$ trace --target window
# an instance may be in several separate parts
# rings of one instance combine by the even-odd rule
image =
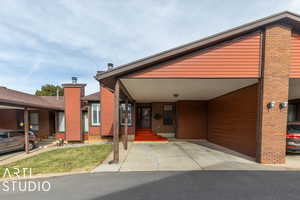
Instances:
[[[30,129],[33,131],[38,131],[39,129],[39,113],[31,112],[29,116],[30,120],[29,118],[30,122],[29,120],[30,124]]]
[[[92,116],[91,114],[92,120],[92,124],[93,126],[97,126],[100,125],[100,104],[98,103],[95,103],[91,104],[91,110]]]
[[[289,122],[296,121],[296,116],[297,110],[296,112],[297,106],[295,104],[292,104],[288,105],[288,120]]]
[[[88,117],[88,113],[87,112],[83,112],[82,114],[83,128],[83,132],[88,132],[89,128]]]
[[[65,116],[64,112],[59,112],[58,115],[58,132],[65,132]]]
[[[0,139],[4,139],[8,138],[8,132],[0,132]]]
[[[120,106],[120,111],[121,125],[125,125],[126,108],[126,104],[124,103],[123,102]],[[131,126],[132,124],[132,105],[130,104],[128,104],[128,126]]]
[[[166,125],[172,125],[173,123],[173,105],[164,105],[163,108],[163,124]]]

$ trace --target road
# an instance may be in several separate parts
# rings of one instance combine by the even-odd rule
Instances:
[[[192,171],[184,172],[143,172],[91,173],[56,177],[45,179],[34,179],[35,182],[49,181],[51,188],[49,192],[21,192],[17,191],[13,192],[3,192],[3,186],[0,195],[0,200],[29,200],[42,199],[44,200],[65,199],[114,200],[150,200],[164,199],[179,200],[196,199],[221,200],[226,199],[230,200],[241,199],[257,200],[272,199],[299,199],[300,193],[300,173],[296,171]]]

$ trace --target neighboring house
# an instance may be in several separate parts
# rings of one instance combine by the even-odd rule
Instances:
[[[66,139],[66,132],[65,107],[75,104],[73,101],[67,102],[64,101],[64,97],[48,96],[37,96],[9,89],[5,87],[0,87],[0,129],[24,129],[24,109],[27,108],[29,112],[29,120],[30,130],[35,131],[40,138],[48,138],[49,136]],[[100,140],[100,115],[99,92],[92,94],[85,97],[83,92],[79,98],[80,104],[80,108],[77,112],[81,112],[81,121],[79,121],[79,125],[82,129],[82,140]],[[66,90],[67,94],[69,94],[68,88]],[[92,116],[91,113],[95,113]]]
[[[50,97],[40,97],[33,95],[9,89],[5,87],[0,87],[0,129],[24,129],[24,108],[28,108],[29,112],[29,117],[30,129],[34,131],[42,138],[46,138],[50,136],[55,136],[56,131],[57,127],[56,119],[57,113],[58,113],[64,110],[64,105],[62,97],[59,97],[58,99]]]

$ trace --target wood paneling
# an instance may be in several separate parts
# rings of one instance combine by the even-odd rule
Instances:
[[[291,41],[291,60],[290,73],[289,77],[292,78],[300,78],[300,35],[298,34],[292,34]]]
[[[17,129],[18,127],[18,113],[19,111],[19,115],[23,117],[22,112],[23,114],[23,111],[13,110],[5,109],[1,109],[0,112],[0,129]],[[22,120],[23,122],[23,119]]]
[[[161,65],[152,67],[136,73],[129,75],[130,78],[234,78],[247,77],[255,78],[259,77],[260,39],[260,33],[256,33],[236,40],[225,43],[218,46],[214,47],[173,60]]]
[[[212,142],[234,150],[254,157],[256,153],[256,129],[257,111],[258,89],[257,85],[250,86],[222,96],[209,101],[208,104],[208,140]]]
[[[81,103],[80,98],[81,100],[81,88],[77,87],[73,87],[75,88],[64,88],[65,109],[66,130],[66,139],[69,141],[80,141],[84,138],[82,138],[81,119]]]
[[[206,139],[207,137],[207,102],[205,101],[180,101],[176,103],[177,121],[177,127],[176,138],[185,139]]]
[[[113,134],[113,120],[114,102],[114,96],[112,92],[107,89],[103,87],[101,87],[100,98],[100,102],[101,110],[100,108],[101,122],[101,136],[112,136]]]

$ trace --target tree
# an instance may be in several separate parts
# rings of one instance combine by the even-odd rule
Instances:
[[[57,85],[57,86],[49,84],[45,84],[47,85],[43,85],[39,91],[38,89],[35,93],[35,95],[40,96],[56,96],[57,94],[57,88],[59,92],[59,96],[63,96],[64,95],[63,92],[63,88]]]

